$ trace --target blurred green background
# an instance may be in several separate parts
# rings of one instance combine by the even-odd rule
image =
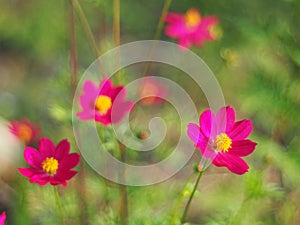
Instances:
[[[173,0],[169,11],[185,13],[191,7],[197,8],[205,15],[216,14],[219,18],[222,31],[222,38],[215,42],[208,43],[202,48],[192,48],[207,64],[215,74],[222,88],[227,103],[236,108],[238,119],[248,118],[253,121],[254,129],[251,138],[258,143],[256,151],[246,159],[251,169],[245,176],[231,175],[226,169],[210,167],[203,178],[188,214],[188,221],[192,224],[224,225],[228,224],[249,225],[300,225],[300,137],[300,72],[300,0],[255,0],[251,1],[237,0],[205,0]],[[0,0],[0,116],[7,120],[25,117],[40,125],[43,135],[52,138],[56,143],[63,138],[69,138],[73,144],[73,151],[76,151],[71,120],[72,97],[70,71],[70,6],[69,1]],[[87,166],[86,177],[86,202],[82,203],[81,196],[77,196],[79,186],[75,178],[67,188],[60,189],[68,224],[117,224],[119,194],[115,184],[106,191],[103,180]],[[15,171],[14,178],[8,179],[2,174],[0,201],[4,202],[3,209],[8,208],[9,224],[58,224],[58,215],[50,187],[41,187],[31,184]],[[169,224],[169,213],[174,206],[188,174],[192,171],[192,161],[182,172],[165,182],[149,187],[129,187],[129,212],[130,224]],[[121,2],[121,43],[153,38],[164,2],[160,0],[127,0]],[[113,47],[112,23],[113,11],[112,1],[104,0],[80,0],[101,54]],[[76,29],[79,75],[92,63],[95,57],[81,23],[76,15]],[[191,95],[198,107],[200,113],[208,106],[201,90],[194,90],[186,77],[179,72],[167,76],[183,86]],[[161,39],[176,42],[162,34]],[[163,110],[168,113],[170,108],[166,106],[156,111]],[[8,201],[1,193],[10,193]],[[159,153],[158,158],[170,153],[166,150],[164,154]],[[194,162],[200,159],[196,152]],[[160,148],[166,148],[171,145],[167,143]],[[110,202],[109,206],[105,205],[106,200]],[[149,110],[150,116],[155,112]]]

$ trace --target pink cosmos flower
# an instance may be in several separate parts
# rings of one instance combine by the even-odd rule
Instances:
[[[168,13],[165,19],[167,25],[165,29],[165,34],[172,38],[178,39],[180,45],[189,49],[193,43],[197,46],[202,47],[206,41],[213,41],[217,39],[218,35],[214,32],[215,27],[219,22],[218,18],[214,15],[205,17],[201,15],[199,11],[195,8],[191,8],[185,14],[173,13]]]
[[[164,96],[165,98],[167,94],[167,90],[165,86],[157,81],[155,78],[151,77],[145,77],[143,80],[140,92],[139,94],[141,99],[140,102],[142,105],[146,106],[163,104],[165,102],[164,100]]]
[[[2,212],[0,215],[0,225],[4,225],[6,220],[6,212]]]
[[[28,119],[24,118],[19,121],[13,120],[10,123],[9,128],[12,133],[21,141],[25,144],[29,144],[34,142],[39,135],[40,133],[39,128],[31,123]]]
[[[248,165],[241,157],[247,156],[253,152],[257,144],[247,139],[252,130],[252,122],[249,120],[244,120],[235,122],[235,111],[229,106],[220,109],[215,116],[210,110],[207,110],[201,114],[199,121],[200,127],[192,123],[188,124],[188,129],[187,133],[190,138],[200,150],[203,157],[211,159],[214,165],[220,167],[227,167],[232,172],[241,175],[248,171]]]
[[[80,158],[79,154],[75,153],[69,153],[70,147],[70,143],[66,140],[62,140],[56,147],[51,140],[46,138],[42,138],[39,142],[38,146],[38,150],[31,147],[25,147],[24,155],[25,161],[32,167],[28,168],[18,168],[22,175],[26,177],[30,178],[30,182],[39,184],[40,185],[46,185],[49,181],[51,185],[56,185],[61,184],[66,187],[66,181],[72,178],[78,172],[70,170],[79,164]]]
[[[77,113],[77,116],[82,120],[89,120],[93,119],[98,122],[106,126],[115,123],[119,122],[127,112],[131,110],[133,106],[133,102],[125,100],[126,94],[126,89],[122,86],[118,86],[114,87],[112,82],[110,79],[104,78],[100,83],[98,87],[90,80],[85,81],[83,88],[84,93],[79,97],[81,108],[82,106],[82,111]],[[114,113],[112,116],[112,112]]]

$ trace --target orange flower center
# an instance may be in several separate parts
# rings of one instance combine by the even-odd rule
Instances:
[[[228,151],[231,147],[232,141],[228,136],[227,134],[223,133],[220,134],[216,136],[218,137],[216,137],[214,142],[216,150],[220,152],[228,152]]]
[[[54,158],[53,157],[49,158],[47,157],[42,163],[42,167],[43,171],[47,172],[49,174],[55,174],[57,170],[59,165],[58,160],[57,160]]]
[[[22,125],[19,125],[17,132],[19,139],[26,143],[29,143],[32,137],[32,134],[33,132],[31,127],[25,124],[20,124]]]
[[[112,101],[110,97],[104,95],[100,95],[96,100],[95,106],[96,110],[101,114],[99,115],[103,115],[106,114],[108,110],[112,107]]]
[[[194,27],[199,25],[201,21],[201,16],[199,12],[195,9],[191,9],[187,11],[185,15],[185,21],[187,26],[190,27]]]

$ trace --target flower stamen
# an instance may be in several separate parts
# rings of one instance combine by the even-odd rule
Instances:
[[[56,158],[51,157],[49,158],[47,157],[42,163],[42,167],[43,171],[47,172],[49,174],[55,174],[57,170],[59,165],[58,160],[54,159]]]
[[[96,100],[95,105],[96,110],[101,114],[99,115],[103,115],[106,114],[108,110],[112,107],[112,101],[110,97],[104,95],[100,95]]]
[[[199,25],[201,21],[201,16],[199,12],[195,9],[191,9],[187,11],[185,15],[185,21],[187,26],[190,27],[195,27]]]
[[[220,133],[222,134],[217,135],[214,142],[215,147],[218,152],[228,152],[228,151],[231,147],[232,141],[228,136],[228,135],[224,133]]]

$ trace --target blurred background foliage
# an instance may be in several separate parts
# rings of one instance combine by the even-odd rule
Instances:
[[[191,7],[197,8],[205,15],[216,14],[219,18],[223,36],[219,41],[206,44],[202,49],[192,48],[207,64],[212,70],[220,83],[227,103],[237,109],[238,119],[251,118],[254,124],[252,139],[258,143],[256,151],[248,159],[251,170],[242,177],[228,173],[226,169],[210,167],[203,178],[188,215],[188,220],[193,224],[223,225],[227,224],[250,225],[274,224],[283,225],[300,225],[300,155],[299,150],[300,116],[300,0],[255,0],[251,1],[231,0],[227,1],[173,0],[169,11],[183,13]],[[73,142],[73,152],[76,148],[72,131],[71,117],[72,97],[70,71],[70,6],[69,1],[0,0],[0,116],[8,120],[26,117],[40,125],[43,135],[58,141],[66,137]],[[8,210],[9,224],[58,224],[58,219],[51,188],[30,184],[15,171],[14,178],[8,179],[1,173],[1,205],[3,209],[10,207],[12,214]],[[163,183],[147,187],[129,187],[129,210],[130,224],[169,224],[168,214],[174,206],[186,179],[192,168],[192,161],[184,170],[171,179]],[[121,43],[153,38],[163,5],[163,0],[127,0],[121,2]],[[117,224],[119,194],[115,184],[106,191],[103,179],[87,167],[86,175],[87,197],[88,204],[84,216],[93,224]],[[112,38],[112,1],[102,0],[83,0],[80,1],[98,45],[101,54],[113,47]],[[89,224],[82,221],[82,198],[76,194],[79,186],[75,178],[68,187],[60,189],[68,224]],[[96,59],[80,22],[77,16],[76,23],[77,49],[80,75]],[[188,77],[173,69],[169,68],[164,70],[167,77],[181,84],[192,97],[199,109],[199,113],[208,106],[201,90],[195,89]],[[170,107],[151,109],[147,112],[150,117],[161,110],[169,113]],[[124,71],[129,80],[134,79],[135,75],[129,75],[132,71]],[[164,154],[158,153],[157,158],[161,158],[170,153],[167,149]],[[11,193],[11,198],[7,200],[2,195],[7,192]],[[166,143],[159,148],[166,149],[172,144]],[[174,42],[162,34],[161,39]],[[196,152],[194,162],[200,159]],[[168,118],[168,113],[161,113]],[[169,123],[174,123],[174,117]],[[138,157],[132,153],[131,157]]]

